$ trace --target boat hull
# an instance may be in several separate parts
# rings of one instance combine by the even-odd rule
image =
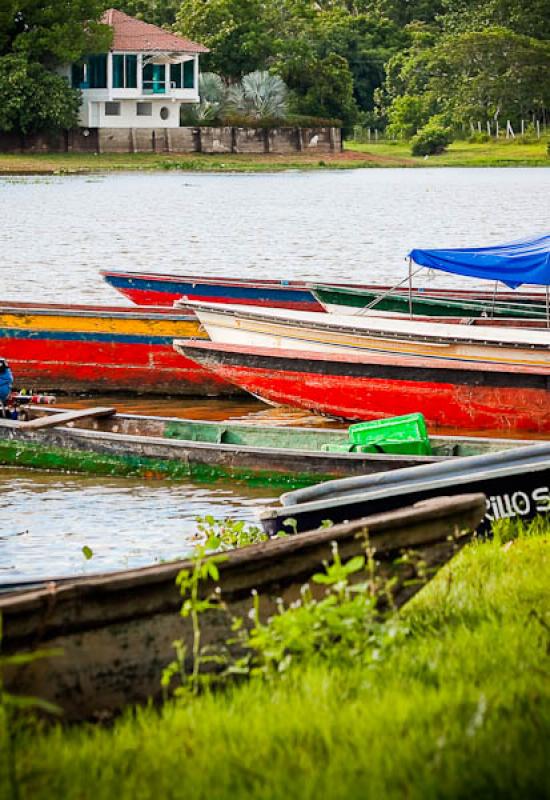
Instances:
[[[525,329],[491,328],[485,329],[455,324],[399,319],[360,319],[348,316],[338,317],[272,309],[258,310],[242,310],[234,306],[188,305],[182,301],[181,308],[193,309],[213,342],[262,348],[277,348],[308,353],[339,354],[346,358],[349,353],[364,354],[410,355],[429,359],[438,358],[453,362],[460,360],[482,364],[497,364],[545,367],[550,375],[550,331]]]
[[[323,312],[323,308],[306,286],[300,282],[278,281],[252,281],[232,279],[203,279],[196,277],[107,272],[103,270],[102,275],[106,282],[138,306],[173,306],[174,302],[184,297],[189,300],[213,303],[226,303],[264,307],[272,307],[308,311]]]
[[[494,521],[505,519],[518,518],[525,520],[549,511],[550,495],[550,445],[546,443],[507,452],[478,457],[458,459],[446,463],[396,471],[390,474],[338,480],[281,496],[283,506],[264,510],[260,516],[267,534],[273,535],[280,531],[307,530],[327,519],[335,523],[397,508],[405,502],[414,503],[441,495],[457,495],[463,492],[482,492],[486,498],[485,516],[478,530],[486,533]]]
[[[497,367],[493,365],[450,364],[444,361],[401,357],[388,358],[375,355],[368,357],[328,355],[220,345],[208,342],[175,342],[178,351],[209,369],[224,380],[232,382],[266,402],[297,407],[347,420],[365,420],[421,412],[433,428],[450,427],[466,431],[493,430],[505,434],[527,432],[550,433],[550,399],[549,376],[532,368]]]
[[[2,651],[7,655],[41,648],[61,650],[59,654],[38,658],[25,665],[5,667],[2,680],[7,691],[40,698],[61,706],[65,720],[79,720],[118,710],[130,703],[144,702],[160,695],[162,670],[174,659],[174,640],[183,640],[186,655],[193,652],[192,621],[179,615],[182,600],[175,581],[181,569],[193,570],[192,561],[182,561],[106,575],[47,582],[45,586],[0,596],[0,612],[3,624]],[[345,561],[364,552],[366,533],[376,553],[380,577],[392,580],[392,597],[397,608],[417,592],[428,578],[420,579],[413,565],[421,561],[424,576],[430,576],[470,539],[466,531],[475,529],[484,512],[484,497],[477,495],[451,499],[441,498],[414,508],[405,508],[348,525],[281,538],[229,552],[219,566],[219,580],[200,582],[199,597],[211,597],[218,585],[224,606],[201,614],[201,645],[217,650],[234,637],[233,617],[238,616],[249,625],[253,590],[256,594],[262,621],[277,612],[279,597],[287,604],[299,597],[300,588],[332,558],[333,542],[337,542],[340,556]],[[324,587],[312,582],[311,592],[321,598]],[[356,573],[356,580],[365,580],[365,573]],[[404,550],[410,558],[398,558]]]
[[[115,309],[102,307],[17,304],[4,303],[0,308],[0,354],[8,360],[19,387],[36,387],[49,392],[77,392],[194,395],[235,394],[235,389],[189,360],[177,357],[171,343],[180,334],[184,337],[202,337],[196,318],[188,315],[160,310]]]
[[[416,292],[409,295],[404,292],[394,292],[386,293],[382,290],[353,289],[349,287],[315,285],[312,289],[315,296],[328,312],[338,314],[408,317],[411,313],[417,316],[478,318],[485,316],[494,318],[525,319],[539,318],[545,320],[547,312],[543,295],[538,301],[529,298],[501,301],[497,295],[494,301],[472,298],[447,296],[435,297]]]
[[[315,297],[309,284],[302,281],[264,280],[224,277],[212,277],[112,271],[102,270],[101,274],[107,283],[137,305],[152,306],[171,306],[184,296],[191,300],[212,303],[229,303],[322,312],[324,308]],[[488,301],[492,301],[493,293],[487,292],[446,289],[434,289],[418,288],[413,292],[422,296],[475,298]],[[502,301],[539,303],[540,295],[521,292],[499,292],[498,298]],[[359,284],[345,284],[346,287],[370,290],[380,292],[388,291],[391,287]]]
[[[68,427],[61,417],[63,409],[41,406],[22,408],[23,421],[0,420],[0,464],[98,475],[137,476],[147,479],[192,479],[211,482],[217,478],[244,480],[255,485],[306,486],[337,477],[359,475],[441,462],[450,458],[514,448],[523,444],[510,440],[457,437],[431,437],[432,455],[344,452],[335,449],[349,443],[348,431],[319,428],[290,428],[275,426],[260,426],[243,422],[215,422],[118,414],[85,416],[85,409],[80,411],[81,416]],[[40,420],[49,426],[29,431],[26,421]],[[322,451],[325,445],[333,446],[331,452]]]

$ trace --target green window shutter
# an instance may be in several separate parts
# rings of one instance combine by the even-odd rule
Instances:
[[[194,88],[194,60],[190,60],[183,63],[183,88]]]
[[[129,54],[131,55],[126,55],[126,88],[137,88],[137,55]]]
[[[113,57],[113,88],[124,88],[124,55],[116,54]]]
[[[181,64],[171,64],[170,67],[170,81],[173,88],[182,88],[182,73]]]

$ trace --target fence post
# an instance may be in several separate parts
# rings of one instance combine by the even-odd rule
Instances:
[[[522,118],[521,123],[521,136],[523,137],[525,134],[525,122]]]
[[[378,130],[376,127],[374,130],[375,140],[375,142],[378,142]]]
[[[540,126],[540,120],[537,119],[536,124],[537,137],[539,140],[541,135]]]

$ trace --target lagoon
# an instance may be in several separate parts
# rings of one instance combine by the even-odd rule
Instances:
[[[137,173],[73,176],[0,178],[0,275],[2,299],[123,304],[124,300],[97,277],[101,268],[188,274],[390,283],[405,278],[406,255],[412,247],[459,246],[503,242],[547,230],[550,207],[550,170],[526,168],[490,169],[422,168],[247,174]],[[458,285],[460,278],[423,274],[421,284]]]

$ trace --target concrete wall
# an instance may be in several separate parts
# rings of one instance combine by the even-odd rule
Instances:
[[[12,134],[0,134],[0,152],[89,152],[112,153],[146,152],[169,153],[189,153],[196,152],[211,153],[286,154],[298,152],[327,153],[342,150],[341,129],[331,127],[305,128],[286,127],[267,129],[236,127],[180,127],[176,128],[82,128],[53,134],[33,135],[24,137]]]

